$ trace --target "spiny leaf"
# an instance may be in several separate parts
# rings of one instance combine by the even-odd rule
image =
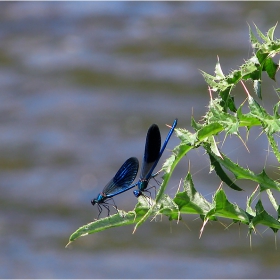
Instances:
[[[201,70],[201,72],[207,84],[211,87],[213,91],[217,91],[218,88],[220,84],[219,83],[215,81],[215,77]]]
[[[185,129],[182,129],[178,128],[177,130],[176,128],[176,133],[178,137],[181,141],[181,142],[185,144],[194,145],[194,144],[197,140],[197,135],[196,133],[192,133]]]
[[[226,76],[226,80],[229,86],[230,84],[232,88],[233,85],[235,85],[239,82],[242,77],[241,72],[240,70],[236,70],[232,71],[229,75]]]
[[[274,33],[277,26],[277,22],[275,25],[276,26],[274,26],[268,30],[267,35],[268,38],[272,41],[273,41]]]
[[[203,125],[198,123],[198,121],[197,123],[193,117],[192,115],[191,120],[191,125],[194,130],[197,131],[203,127]]]
[[[278,102],[274,105],[273,109],[274,117],[275,119],[279,119],[279,117],[280,117],[278,112],[280,104],[280,102]]]
[[[260,38],[265,42],[269,42],[271,40],[263,34],[254,23],[257,32]]]
[[[255,197],[257,190],[258,192],[259,187],[257,187],[253,192],[249,198],[247,199],[247,203],[246,212],[252,216],[253,218],[256,214],[256,213],[251,206],[254,196]]]
[[[252,61],[248,61],[240,67],[241,71],[242,78],[246,80],[250,78],[251,79],[259,78],[258,69],[256,65]],[[257,78],[255,74],[255,72],[257,74]]]
[[[261,90],[261,80],[254,80],[253,83],[254,91],[257,96],[261,99],[262,99]]]
[[[119,213],[110,216],[105,218],[94,221],[77,229],[69,238],[69,243],[65,246],[67,246],[72,242],[78,238],[82,236],[88,235],[97,232],[102,231],[109,228],[132,224],[136,222],[140,219],[140,216],[136,217],[136,213],[134,211],[126,212],[119,210]]]
[[[213,201],[212,208],[207,214],[205,218],[207,218],[211,216],[222,217],[232,219],[236,221],[239,221],[246,224],[249,224],[249,218],[246,212],[240,208],[235,204],[230,203],[227,199],[225,192],[220,188],[221,189],[218,189],[214,196]]]
[[[271,59],[273,58],[267,58],[265,61],[263,70],[265,70],[270,78],[275,81],[275,76],[279,66]]]
[[[210,124],[205,126],[197,132],[197,138],[201,141],[205,139],[205,138],[216,134],[221,131],[222,131],[223,127],[218,123],[212,123]]]
[[[191,175],[192,174],[188,173],[184,181],[184,192],[177,193],[174,199],[174,201],[178,206],[180,212],[186,214],[197,214],[204,215],[210,210],[211,206],[211,204],[199,193],[198,193],[194,187]]]
[[[244,126],[248,128],[248,130],[252,127],[261,125],[261,123],[258,118],[257,118],[250,113],[246,114],[243,114],[242,111],[242,106],[240,106],[237,111],[237,118],[238,118],[240,123],[240,127],[244,127]]]
[[[216,78],[217,79],[219,80],[224,78],[225,77],[221,68],[221,66],[219,62],[219,57],[218,60],[216,64],[215,70]]]
[[[267,137],[269,141],[269,143],[272,148],[274,154],[279,163],[280,163],[280,154],[279,150],[278,145],[274,139],[274,137],[273,136],[268,134]]]
[[[116,227],[133,224],[137,223],[148,211],[150,208],[150,203],[144,197],[140,196],[136,205],[134,211],[126,212],[122,210],[118,210],[118,213],[89,223],[81,227],[77,230],[70,236],[68,245],[79,237],[91,234],[108,229],[109,228]]]
[[[270,201],[272,204],[275,210],[278,211],[279,207],[279,206],[276,201],[271,190],[267,189],[266,191]]]
[[[279,185],[280,187],[280,184],[279,183],[275,181],[270,178],[269,177],[266,173],[264,169],[263,168],[262,172],[256,175],[259,179],[260,186],[260,190],[263,191],[269,189],[273,189],[280,190]],[[272,188],[271,185],[272,185],[274,184],[276,188]]]
[[[238,134],[239,122],[238,118],[235,116],[224,111],[224,110],[220,104],[221,99],[216,99],[211,101],[209,107],[209,111],[206,116],[205,119],[206,119],[208,123],[216,123],[222,126],[224,130],[225,130],[227,134]]]
[[[211,154],[215,159],[218,162],[228,170],[230,171],[235,175],[236,179],[245,179],[253,181],[258,183],[261,187],[261,191],[268,189],[274,189],[278,191],[280,191],[280,184],[267,176],[264,170],[259,174],[255,174],[255,173],[248,169],[243,168],[239,165],[235,163],[232,161],[222,153],[221,152],[222,158],[218,157],[214,154],[205,146],[205,149],[207,149],[207,152]]]
[[[280,229],[280,222],[278,221],[270,215],[265,211],[261,201],[260,199],[256,205],[256,215],[251,221],[251,222],[249,226],[250,228],[254,228],[257,224],[261,224],[269,227],[273,229]]]
[[[169,196],[165,194],[162,198],[159,204],[159,208],[158,213],[164,214],[165,216],[169,217],[169,220],[179,220],[179,210],[177,205]]]
[[[222,158],[222,157],[216,143],[214,136],[212,136],[208,138],[208,143],[210,143],[210,148],[211,152],[215,154],[217,156]]]
[[[257,39],[252,31],[251,27],[250,26],[251,25],[247,25],[249,26],[249,33],[251,43],[253,48],[256,48],[257,47],[259,43]]]
[[[266,50],[260,49],[256,52],[256,57],[258,58],[258,62],[260,65],[261,66],[260,68],[261,72],[263,69],[262,69],[264,64],[266,60],[269,55],[269,54]]]
[[[251,115],[258,119],[262,125],[265,131],[268,135],[271,135],[276,132],[280,131],[280,121],[277,115],[272,116],[267,113],[263,107],[261,107],[248,93],[248,100],[250,111],[251,109],[250,115]]]
[[[243,191],[243,189],[242,189],[235,184],[228,176],[224,171],[221,166],[209,152],[208,156],[209,154],[210,161],[212,166],[213,166],[215,171],[219,178],[231,188],[237,191]]]
[[[227,98],[228,104],[227,102],[228,107],[231,111],[235,113],[237,110],[236,105],[235,107],[234,97],[229,96],[228,100]]]

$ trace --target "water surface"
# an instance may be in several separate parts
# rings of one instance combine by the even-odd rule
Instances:
[[[68,250],[64,248],[71,233],[97,216],[97,208],[91,206],[90,201],[112,177],[127,158],[137,156],[141,163],[147,129],[153,123],[158,123],[163,137],[169,132],[165,124],[172,124],[175,118],[179,118],[178,127],[190,128],[191,115],[199,120],[205,112],[209,99],[207,87],[198,69],[213,73],[218,54],[225,73],[238,67],[252,52],[249,42],[247,22],[253,26],[254,21],[264,33],[279,20],[279,2],[29,2],[1,2],[0,7],[0,177],[1,200],[0,232],[0,278],[267,278],[278,277],[279,253],[275,249],[273,232],[268,230],[252,237],[254,249],[250,249],[246,227],[234,225],[226,231],[220,223],[208,224],[201,239],[197,238],[202,224],[196,216],[185,217],[190,230],[182,223],[163,221],[147,222],[132,236],[132,226],[112,229],[77,240]],[[168,192],[172,197],[176,192],[180,179],[185,176],[188,169],[188,160],[192,161],[191,167],[196,188],[210,200],[220,183],[213,173],[209,175],[209,162],[202,150],[195,150],[179,165],[170,182]],[[266,137],[258,137],[260,130],[251,133],[250,155],[240,141],[229,139],[223,150],[245,166],[249,163],[255,171],[261,171],[267,155]],[[133,209],[137,199],[129,192],[115,198],[118,207],[127,211]],[[246,207],[246,198],[256,186],[248,185],[243,197],[226,188],[230,200]],[[170,155],[170,150],[180,142],[173,135],[160,164]],[[269,82],[266,101],[270,104],[278,100]],[[244,92],[238,89],[235,94],[239,104],[244,100]],[[272,157],[267,166],[277,165]]]

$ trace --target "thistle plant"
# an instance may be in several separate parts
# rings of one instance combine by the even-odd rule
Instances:
[[[266,137],[272,152],[279,163],[280,156],[277,139],[280,128],[280,121],[278,113],[280,102],[276,103],[273,108],[273,114],[269,114],[265,108],[260,105],[258,101],[266,98],[262,91],[263,75],[267,75],[270,79],[275,81],[275,77],[279,66],[273,59],[280,51],[280,40],[274,38],[275,24],[265,35],[255,26],[258,38],[254,34],[249,25],[249,32],[250,40],[253,50],[252,56],[237,69],[225,75],[218,60],[215,67],[214,76],[201,71],[207,84],[210,98],[208,110],[199,122],[191,118],[191,126],[194,132],[181,128],[176,128],[175,132],[181,143],[173,149],[172,154],[163,165],[163,180],[158,190],[154,200],[140,196],[134,210],[127,212],[120,210],[115,214],[89,223],[81,227],[70,236],[69,243],[82,236],[105,230],[108,228],[134,224],[134,231],[148,219],[152,219],[159,215],[167,216],[171,220],[179,222],[187,215],[196,213],[201,219],[201,226],[200,237],[209,221],[217,222],[221,218],[228,219],[230,223],[240,223],[246,225],[250,234],[256,230],[256,226],[260,224],[271,229],[275,234],[280,228],[280,207],[273,194],[280,192],[280,183],[269,177],[266,171],[266,166],[261,167],[262,171],[257,174],[248,167],[241,166],[228,157],[222,150],[217,139],[223,134],[226,142],[228,136],[238,137],[245,146],[246,142],[241,138],[240,129],[245,128],[248,135],[253,127],[260,127],[262,132]],[[182,191],[178,191],[173,198],[166,194],[166,189],[173,172],[179,162],[191,151],[200,147],[204,150],[210,161],[211,171],[216,173],[221,182],[210,201],[196,190],[190,169],[184,176]],[[247,197],[246,209],[242,209],[238,204],[230,202],[226,193],[228,187],[241,194],[243,190],[251,194]],[[244,101],[240,106],[236,105],[233,92],[238,84],[242,84],[244,91]],[[264,206],[263,197],[259,193],[265,193],[273,207],[275,213],[268,213]],[[244,184],[239,184],[240,180],[253,182],[256,187],[253,191]],[[253,91],[251,95],[246,87],[247,80],[253,84]],[[245,105],[248,112],[243,114]],[[279,89],[274,89],[278,95]],[[253,205],[255,198],[257,202]]]

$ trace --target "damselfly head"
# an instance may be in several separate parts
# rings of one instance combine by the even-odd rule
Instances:
[[[134,190],[133,192],[136,198],[137,198],[142,195],[142,191],[138,190]]]

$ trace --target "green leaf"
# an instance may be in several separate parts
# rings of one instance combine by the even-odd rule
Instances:
[[[275,119],[279,119],[279,117],[280,117],[278,112],[279,110],[280,102],[277,102],[273,108],[274,117]]]
[[[225,192],[220,188],[221,189],[218,189],[214,196],[213,201],[212,208],[207,214],[205,218],[212,216],[227,218],[242,222],[242,223],[249,224],[249,218],[246,212],[240,208],[235,204],[230,203],[227,199]]]
[[[69,239],[69,243],[65,246],[67,246],[72,242],[78,238],[84,236],[110,228],[115,227],[119,227],[119,226],[132,224],[136,222],[140,219],[140,216],[136,217],[136,213],[134,211],[126,212],[119,210],[119,213],[110,216],[105,218],[94,221],[85,225],[81,227],[72,234]]]
[[[204,126],[196,122],[194,118],[193,117],[192,115],[191,120],[191,125],[194,130],[197,131],[203,127]]]
[[[191,175],[192,174],[188,173],[184,181],[184,192],[177,193],[174,199],[174,201],[178,206],[180,212],[184,214],[197,214],[204,215],[210,210],[211,206],[211,204],[199,193],[198,193],[194,187]]]
[[[259,174],[255,174],[255,173],[248,169],[245,169],[233,162],[227,157],[222,153],[221,152],[222,158],[218,157],[212,153],[211,152],[209,148],[206,147],[208,146],[204,146],[208,153],[211,153],[211,154],[215,159],[218,162],[224,167],[235,175],[236,179],[245,179],[253,181],[258,183],[261,187],[261,191],[268,189],[274,189],[278,191],[280,191],[280,184],[267,176],[264,170]]]
[[[246,63],[241,66],[241,72],[242,78],[246,80],[247,79],[249,78],[254,79],[255,77],[254,73],[257,73],[257,79],[259,76],[257,69],[258,71],[258,69],[256,65],[251,61],[247,61]]]
[[[197,132],[197,136],[198,140],[202,141],[203,140],[208,137],[216,134],[222,131],[223,127],[218,123],[212,123],[208,125],[207,125],[202,128]]]
[[[229,97],[228,100],[228,107],[231,111],[235,113],[237,110],[236,105],[235,107],[234,97]]]
[[[266,191],[270,201],[272,204],[275,210],[278,211],[279,207],[279,206],[276,201],[271,190],[267,189]]]
[[[228,107],[232,112],[236,112],[236,109],[234,101],[234,97],[230,96],[230,94],[233,88],[233,86],[229,86],[225,89],[220,91],[219,94],[222,99],[223,102],[220,102],[220,105],[223,107],[223,111],[226,112],[227,112]]]
[[[226,80],[229,86],[230,84],[231,86],[235,85],[239,82],[242,77],[241,72],[240,70],[236,70],[232,71],[227,77],[226,75]]]
[[[211,87],[213,91],[217,91],[219,84],[219,83],[215,81],[215,77],[201,70],[200,70],[207,84]]]
[[[269,141],[269,143],[272,148],[274,154],[279,163],[280,163],[280,154],[279,150],[278,145],[274,139],[274,137],[273,136],[268,134],[267,136]]]
[[[262,99],[261,90],[261,80],[254,80],[253,83],[254,91],[257,96],[261,99]]]
[[[257,214],[256,213],[252,208],[251,205],[254,198],[259,188],[257,187],[253,192],[249,198],[247,199],[247,203],[246,212],[253,217]]]
[[[218,61],[217,61],[215,69],[216,79],[220,80],[224,78],[225,77],[221,68],[221,66],[219,62],[219,58],[218,57]]]
[[[276,132],[280,131],[280,121],[277,115],[272,116],[267,113],[263,107],[261,107],[248,93],[248,99],[249,107],[251,111],[250,114],[259,120],[261,124],[268,136],[269,136],[275,133]]]
[[[251,28],[249,24],[249,29],[250,41],[251,43],[253,48],[257,47],[259,43],[257,39],[253,33]]]
[[[268,76],[275,81],[275,77],[278,67],[278,65],[271,59],[273,58],[267,58],[265,61],[263,70],[267,72]]]
[[[269,189],[273,189],[280,190],[279,185],[280,187],[280,184],[279,183],[275,181],[270,178],[269,178],[264,169],[263,168],[262,172],[257,175],[255,175],[259,178],[260,188],[261,192],[266,190]],[[272,188],[271,185],[274,184],[276,188]]]
[[[210,160],[211,164],[214,168],[215,171],[219,178],[231,188],[237,191],[243,191],[243,189],[242,189],[235,184],[228,176],[224,171],[219,163],[215,159],[211,154],[212,153],[208,153]]]
[[[208,143],[210,143],[210,148],[211,152],[215,154],[217,156],[222,158],[222,157],[216,143],[214,136],[212,136],[208,138]]]
[[[179,213],[179,209],[177,205],[168,195],[164,194],[160,201],[159,206],[158,213],[164,214],[165,216],[169,217],[169,220],[179,220],[180,216]]]
[[[239,122],[238,118],[234,115],[225,112],[223,108],[220,104],[221,99],[218,99],[211,101],[209,107],[209,111],[207,114],[205,118],[208,122],[209,123],[218,124],[218,125],[223,127],[227,134],[238,134]],[[220,132],[219,129],[218,132]]]
[[[264,49],[259,49],[256,53],[256,58],[257,56],[260,65],[262,65],[264,64],[266,59],[267,59],[268,55],[269,55],[268,52],[263,50]],[[262,69],[263,66],[261,66]]]
[[[249,113],[250,114],[243,114],[242,111],[242,107],[240,106],[237,111],[237,118],[238,118],[240,123],[240,127],[242,127],[244,126],[248,128],[248,130],[252,127],[261,125],[261,123],[258,118],[257,118],[253,116]]]
[[[143,196],[140,196],[134,210],[132,211],[126,212],[122,210],[118,210],[118,213],[89,223],[81,227],[72,234],[69,239],[69,243],[65,246],[67,246],[72,242],[78,238],[84,236],[105,230],[109,228],[122,226],[127,225],[134,224],[141,220],[142,217],[147,213],[150,208],[152,203],[155,203],[151,200],[149,200]]]
[[[277,22],[275,25],[276,26],[274,26],[268,30],[267,35],[268,38],[272,41],[273,41],[274,35],[275,30],[277,26]]]
[[[197,140],[197,135],[195,132],[194,134],[185,129],[178,128],[177,130],[176,128],[176,133],[178,137],[181,141],[183,143],[189,145],[194,145],[194,144]]]
[[[280,229],[280,222],[278,221],[266,212],[263,207],[261,200],[260,199],[256,205],[256,216],[252,219],[250,224],[249,226],[250,228],[254,228],[257,224],[261,224],[269,227],[273,229]]]
[[[259,37],[265,42],[269,42],[270,41],[269,38],[266,37],[258,28],[255,24],[254,24]]]

